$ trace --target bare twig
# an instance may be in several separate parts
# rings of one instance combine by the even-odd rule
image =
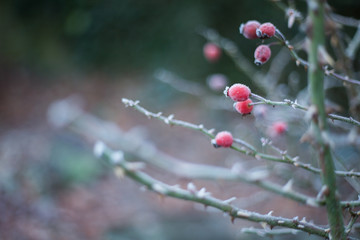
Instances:
[[[324,69],[324,71],[327,76],[331,76],[344,82],[349,83],[356,85],[360,85],[360,81],[355,79],[351,79],[349,76],[345,76],[335,73],[335,71],[334,69],[328,70],[328,66],[325,66]]]
[[[154,74],[155,77],[159,80],[170,85],[180,92],[183,92],[192,95],[200,97],[204,95],[206,91],[202,88],[200,84],[183,79],[171,72],[164,69],[158,69]]]
[[[340,15],[335,13],[331,13],[330,16],[332,20],[340,24],[347,26],[354,27],[358,27],[360,24],[360,20],[353,18],[345,16]]]
[[[166,70],[160,70],[163,71],[161,74],[158,71],[155,75],[158,79],[168,84],[179,91],[184,92],[191,95],[199,97],[205,94],[206,90],[202,88],[199,85],[191,83],[186,80],[176,76],[172,73]],[[300,109],[306,111],[308,110],[308,107],[298,104],[296,100],[292,101],[288,99],[284,99],[283,101],[273,101],[251,92],[251,96],[260,101],[249,104],[252,105],[256,105],[265,104],[275,106],[290,106],[295,109]],[[339,115],[333,114],[328,114],[328,118],[348,123],[353,125],[360,126],[360,122],[351,117],[344,117]],[[347,77],[341,76],[337,74],[332,70],[327,70],[328,68],[324,66],[325,74],[333,76],[341,80],[355,83],[359,80],[350,79]],[[216,98],[215,103],[210,104],[213,108],[218,102]],[[222,107],[218,104],[217,108],[229,110],[226,108]],[[207,98],[205,102],[208,103],[211,99]],[[269,73],[266,77],[272,77]],[[184,87],[180,87],[181,84]]]
[[[284,189],[282,185],[275,184],[270,181],[265,179],[268,175],[268,171],[264,170],[248,171],[245,174],[237,165],[230,169],[226,168],[201,164],[195,164],[182,161],[160,151],[140,135],[136,131],[124,132],[118,127],[115,124],[101,120],[89,114],[83,113],[67,123],[68,129],[82,136],[89,141],[102,140],[126,152],[131,154],[147,163],[148,163],[179,176],[192,179],[216,180],[239,181],[256,186],[268,191],[293,200],[297,202],[311,206],[316,206],[323,205],[325,202],[317,201],[316,199],[290,189]],[[204,128],[186,122],[185,125],[200,131],[204,131],[206,135],[210,133]],[[72,113],[77,106],[67,104],[67,107]],[[54,109],[50,111],[55,115],[58,110]],[[80,109],[75,111],[83,112]],[[66,100],[62,100],[65,104]]]

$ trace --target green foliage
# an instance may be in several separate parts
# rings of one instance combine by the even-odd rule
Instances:
[[[157,1],[133,0],[111,1],[70,1],[18,0],[16,1],[5,1],[0,4],[0,19],[2,23],[0,30],[3,32],[1,50],[4,54],[5,60],[26,65],[38,70],[51,69],[59,70],[71,67],[87,69],[101,69],[123,71],[142,71],[161,67],[190,72],[197,72],[201,69],[209,68],[202,56],[202,47],[205,41],[195,33],[199,27],[206,26],[218,29],[225,35],[233,39],[241,39],[235,30],[240,23],[254,16],[258,16],[260,20],[268,20],[271,16],[272,21],[282,22],[284,16],[272,16],[270,9],[274,9],[270,3],[262,0],[252,1],[169,1],[161,0]],[[265,5],[260,9],[253,6],[259,4]],[[221,68],[227,67],[225,62]]]

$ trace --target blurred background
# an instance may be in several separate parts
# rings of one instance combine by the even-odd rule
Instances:
[[[93,157],[92,142],[89,138],[61,128],[49,120],[48,110],[54,101],[66,98],[97,118],[116,123],[123,131],[142,132],[139,136],[153,142],[161,151],[186,161],[231,166],[240,155],[223,149],[213,149],[209,141],[198,133],[178,128],[171,128],[123,106],[121,98],[139,99],[147,109],[168,115],[174,113],[176,118],[204,125],[209,128],[232,131],[235,135],[261,147],[260,138],[268,133],[266,126],[287,113],[281,112],[267,122],[260,117],[256,122],[254,116],[242,117],[232,111],[232,102],[223,99],[222,91],[209,84],[209,76],[219,74],[226,79],[227,84],[242,82],[259,94],[269,94],[258,88],[247,75],[237,69],[233,61],[224,52],[217,62],[209,62],[203,56],[203,46],[208,41],[198,33],[203,28],[214,28],[219,34],[233,41],[247,59],[253,62],[253,52],[259,42],[246,39],[239,34],[240,23],[255,19],[261,22],[271,21],[290,39],[306,36],[297,22],[289,30],[284,11],[273,3],[265,0],[235,1],[186,0],[182,1],[160,0],[151,1],[141,0],[62,0],[2,0],[0,4],[0,231],[0,239],[122,239],[256,239],[256,236],[240,234],[242,227],[254,225],[240,220],[231,225],[229,218],[217,212],[210,214],[191,203],[166,198],[161,200],[155,194],[140,191],[140,186],[127,179],[117,180],[109,167]],[[238,206],[264,213],[274,210],[274,215],[289,217],[310,215],[319,224],[327,223],[323,209],[307,208],[243,184],[198,181],[196,186],[205,186],[219,198],[239,197]],[[306,73],[287,57],[283,72],[277,80],[276,93],[280,99],[287,97],[294,99],[306,87]],[[306,157],[308,146],[298,146],[298,139],[307,127],[289,119],[291,133],[273,140],[281,147],[287,148],[294,155],[302,154]],[[360,2],[356,0],[335,0],[328,2],[338,14],[360,19]],[[207,103],[201,96],[181,92],[181,88],[160,79],[165,76],[181,81],[179,85],[203,91],[212,96]],[[192,179],[182,179],[152,168],[152,173],[168,183],[185,185]],[[321,183],[302,181],[300,185],[309,194],[315,194]],[[339,152],[340,157],[344,157],[350,162],[358,157],[358,150],[350,149]],[[293,0],[301,13],[306,16],[306,2]],[[344,27],[344,32],[351,38],[357,29]],[[274,178],[284,185],[290,176]],[[258,69],[265,74],[269,68],[270,63]],[[281,50],[280,46],[273,46],[274,57]],[[342,191],[347,192],[350,188],[345,182]],[[247,166],[254,166],[251,161],[245,159]],[[299,240],[305,236],[298,233]],[[285,170],[275,168],[279,173]],[[359,63],[354,68],[360,70]],[[355,63],[359,62],[358,54]]]

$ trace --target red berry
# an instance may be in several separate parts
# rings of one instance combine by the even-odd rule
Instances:
[[[258,21],[254,20],[251,20],[247,22],[242,24],[241,23],[239,30],[240,30],[240,34],[242,34],[245,38],[250,39],[257,39],[258,37],[256,33],[257,28],[261,25],[260,24]]]
[[[259,26],[256,31],[256,35],[261,39],[265,39],[270,38],[275,35],[276,29],[274,25],[272,23],[268,22],[266,23],[264,23]]]
[[[235,84],[233,84],[227,91],[227,96],[228,96],[234,101],[244,101],[248,99],[251,93],[251,92],[250,88],[243,84],[237,83]]]
[[[215,62],[216,61],[220,58],[221,54],[221,50],[216,44],[210,43],[208,43],[204,46],[203,51],[204,55],[207,60],[211,62]]]
[[[248,104],[252,103],[253,102],[249,99],[248,99],[244,101],[236,102],[234,105],[234,107],[236,111],[243,115],[250,114],[253,108],[253,106]]]
[[[254,63],[259,66],[267,62],[271,56],[271,51],[269,46],[265,45],[261,45],[257,47],[254,53],[254,57],[255,59]]]
[[[212,145],[213,143],[214,147],[229,147],[231,146],[233,142],[233,138],[231,133],[226,131],[222,131],[216,134],[215,139],[212,140]]]
[[[273,137],[279,136],[284,134],[287,131],[288,127],[287,123],[282,121],[279,121],[275,122],[270,126],[268,130],[268,134]]]

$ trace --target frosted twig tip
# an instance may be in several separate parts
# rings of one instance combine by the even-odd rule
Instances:
[[[141,102],[137,100],[135,101],[125,98],[122,98],[123,105],[124,103],[126,107],[130,106],[131,107],[139,104]]]
[[[106,147],[105,143],[101,141],[97,141],[94,146],[93,151],[94,155],[98,158],[100,158],[103,154],[106,148]]]
[[[124,159],[124,155],[122,151],[114,151],[116,152],[112,152],[111,157],[111,159],[114,164],[116,164],[123,160]]]

